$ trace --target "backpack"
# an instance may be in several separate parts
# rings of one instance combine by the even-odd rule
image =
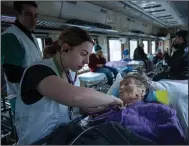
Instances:
[[[142,137],[137,134],[136,134],[128,129],[123,127],[123,126],[116,122],[107,122],[109,123],[104,123],[100,125],[90,127],[85,130],[74,139],[68,144],[75,145],[132,145],[147,145],[156,144],[151,141]]]
[[[107,122],[109,123],[105,123],[95,126],[82,127],[82,126],[76,123],[74,123],[66,124],[62,125],[56,129],[48,136],[42,139],[37,142],[33,143],[33,145],[39,145],[43,144],[48,145],[95,145],[132,145],[130,144],[137,145],[149,145],[156,144],[151,141],[138,135],[131,131],[123,127],[123,126],[116,122]]]

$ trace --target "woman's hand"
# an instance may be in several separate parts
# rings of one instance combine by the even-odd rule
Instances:
[[[110,106],[118,105],[120,110],[121,109],[125,106],[123,106],[123,101],[118,98],[114,97],[115,98],[115,102],[113,102],[110,104],[106,106],[94,108],[82,108],[81,110],[85,113],[95,113],[102,112],[107,109],[108,109],[109,105]]]
[[[124,106],[123,101],[120,99],[116,97],[112,96],[114,99],[115,97],[115,101],[108,105],[111,105],[109,106],[117,105],[121,108],[125,107]]]
[[[103,53],[99,54],[100,57],[103,58],[104,58]]]
[[[83,111],[88,113],[93,112],[100,112],[105,110],[110,106],[118,105],[121,110],[124,106],[123,103],[123,101],[122,100],[116,97],[112,96],[110,96],[116,99],[113,101],[111,101],[113,102],[108,105],[94,108],[82,108]]]

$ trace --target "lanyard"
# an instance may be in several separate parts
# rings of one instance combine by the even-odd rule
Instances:
[[[64,67],[63,68],[65,71],[67,79],[70,84],[74,85],[77,79],[77,73],[76,73],[74,81],[73,81],[69,71],[68,70],[66,71]],[[62,73],[55,58],[56,57],[53,57],[53,61],[58,71],[59,76],[62,78],[63,78]],[[70,111],[69,116],[71,120],[73,113],[73,107],[69,107],[69,113]]]
[[[63,66],[63,68],[65,71],[67,79],[70,84],[74,85],[77,79],[77,72],[74,79],[73,81],[70,73],[68,69],[67,72],[64,68]],[[62,73],[55,58],[56,57],[53,57],[53,61],[58,71],[59,76],[62,78],[63,78],[62,75]]]
[[[55,58],[56,57],[53,57],[53,61],[58,71],[59,76],[62,78],[63,78],[62,75],[62,74],[59,67],[57,62]]]

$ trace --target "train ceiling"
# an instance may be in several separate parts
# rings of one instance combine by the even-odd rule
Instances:
[[[157,18],[158,19],[162,22],[166,24],[171,26],[172,27],[180,25],[187,25],[188,23],[188,2],[186,1],[142,1],[138,1],[134,0],[130,2],[141,8],[144,12],[145,12]]]
[[[134,0],[128,1],[118,1],[117,2],[113,1],[91,1],[90,3],[115,11],[140,20],[143,21],[151,22],[156,25],[167,27],[184,26],[188,25],[188,2],[186,1],[160,1],[140,0]],[[149,16],[146,18],[144,17]]]
[[[154,36],[158,34],[161,28],[167,28],[167,31],[174,27],[180,27],[184,26],[187,22],[186,18],[182,15],[189,9],[184,9],[185,11],[179,13],[179,6],[173,2],[153,1],[92,1],[88,2],[80,1],[37,1],[40,17],[39,15],[38,27],[50,28],[57,29],[61,29],[72,25],[79,26],[87,30],[92,32],[111,33],[119,33],[123,35],[126,34],[137,34],[142,36],[149,35]],[[2,1],[2,12],[1,21],[6,23],[10,22],[14,22],[15,16],[14,18],[15,13],[12,9],[12,2],[8,1]],[[182,6],[180,4],[180,9]]]

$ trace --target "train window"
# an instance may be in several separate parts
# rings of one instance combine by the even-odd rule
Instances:
[[[129,41],[130,47],[130,58],[133,59],[135,49],[136,49],[138,44],[137,40],[131,40]]]
[[[121,44],[119,40],[111,40],[113,39],[107,41],[109,41],[109,47],[110,57],[110,61],[120,61],[122,59],[122,55],[120,54],[122,54],[121,49]]]
[[[41,38],[37,38],[37,39],[39,46],[41,52],[43,52],[43,44],[41,43],[43,43]]]
[[[147,55],[148,53],[148,41],[143,41],[144,47],[144,51]]]
[[[95,44],[99,44],[98,41],[98,39],[93,39],[93,40]]]
[[[152,54],[154,55],[156,52],[156,45],[155,41],[153,41],[151,42],[152,48]]]

